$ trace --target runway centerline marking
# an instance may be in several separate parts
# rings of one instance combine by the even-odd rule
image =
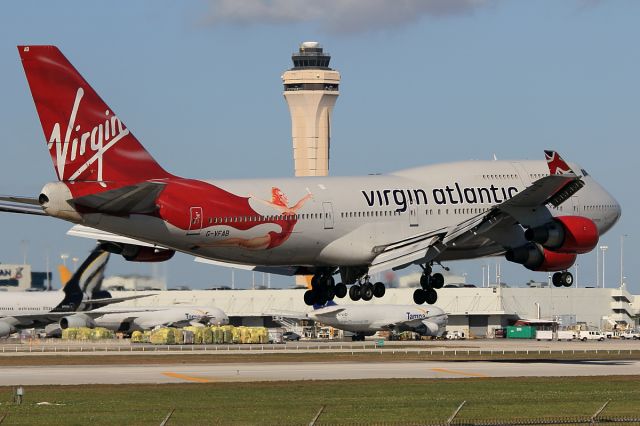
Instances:
[[[211,380],[204,378],[197,377],[171,372],[162,372],[163,375],[169,377],[195,382],[202,383],[208,383],[212,382]]]
[[[445,373],[454,374],[472,377],[491,377],[489,376],[484,374],[478,373],[467,372],[455,370],[440,368],[433,368],[430,370],[437,372]]]

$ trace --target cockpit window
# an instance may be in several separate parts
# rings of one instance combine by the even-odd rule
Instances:
[[[581,170],[583,177],[589,176],[588,172],[584,169],[581,169]]]

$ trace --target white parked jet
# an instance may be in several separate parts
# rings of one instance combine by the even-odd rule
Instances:
[[[202,324],[219,325],[225,325],[229,323],[229,318],[221,309],[213,307],[183,306],[163,307],[135,308],[127,311],[105,308],[96,310],[91,313],[94,317],[88,327],[102,327],[121,332],[128,333],[147,330],[162,326],[179,327]],[[60,324],[63,329],[69,326],[69,324]]]
[[[534,271],[554,271],[555,285],[572,285],[573,278],[568,271],[578,255],[594,249],[601,234],[611,229],[622,212],[616,200],[577,164],[567,164],[555,151],[546,151],[546,161],[470,161],[426,166],[375,176],[229,180],[196,180],[171,175],[157,163],[113,112],[55,46],[18,46],[22,62],[59,181],[46,184],[37,198],[5,197],[1,210],[54,216],[77,224],[72,233],[102,240],[104,248],[134,261],[161,261],[169,259],[175,251],[187,252],[207,261],[284,274],[313,274],[312,289],[305,293],[305,302],[310,305],[346,296],[348,284],[352,300],[378,298],[385,293],[384,283],[369,283],[369,276],[376,272],[419,264],[424,271],[420,288],[414,292],[414,303],[434,303],[444,278],[438,273],[432,274],[432,265],[445,261],[501,255]],[[183,149],[189,141],[172,141],[177,150]],[[333,276],[340,275],[341,282],[336,285]]]
[[[331,305],[317,309],[308,313],[307,317],[326,325],[339,329],[355,333],[352,340],[364,340],[365,336],[373,335],[378,331],[391,331],[395,333],[406,331],[412,331],[424,336],[440,336],[444,333],[448,318],[447,314],[436,306],[423,307],[412,305],[341,305],[331,304]]]
[[[87,322],[94,314],[89,310],[111,304],[147,296],[112,297],[108,292],[101,291],[98,283],[102,281],[106,265],[110,254],[96,247],[60,291],[50,292],[8,292],[0,294],[0,337],[5,337],[21,329],[27,328],[46,327],[59,322],[72,323]]]

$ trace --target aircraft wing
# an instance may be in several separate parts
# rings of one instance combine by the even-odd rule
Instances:
[[[297,266],[271,266],[251,265],[220,261],[199,257],[194,257],[195,262],[230,268],[234,268],[243,270],[276,274],[276,275],[291,276],[296,275],[299,269]]]
[[[121,302],[138,299],[153,296],[156,294],[145,294],[143,295],[138,295],[122,297],[105,298],[95,299],[90,299],[83,302],[95,306],[104,306]]]
[[[4,195],[0,197],[0,211],[6,212],[26,214],[37,215],[46,215],[46,214],[40,205],[37,199],[33,198],[16,196],[10,196]]]
[[[86,226],[82,225],[74,225],[67,233],[67,235],[92,239],[100,241],[106,241],[149,247],[167,249],[164,247],[160,246],[135,239],[111,233]]]
[[[390,269],[397,270],[413,264],[423,264],[434,260],[444,251],[462,244],[476,237],[491,238],[490,230],[500,223],[507,221],[527,227],[540,224],[541,216],[534,214],[538,209],[550,204],[557,208],[585,185],[580,176],[576,175],[555,151],[545,151],[549,165],[550,175],[541,178],[508,200],[494,206],[489,210],[467,219],[453,226],[416,236],[407,240],[398,241],[375,249],[379,253],[374,259],[369,269],[370,275]]]

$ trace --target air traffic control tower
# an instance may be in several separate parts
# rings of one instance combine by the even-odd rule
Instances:
[[[284,88],[284,96],[288,104],[291,115],[295,176],[328,176],[331,127],[331,114],[339,93],[340,73],[329,68],[330,55],[324,51],[318,42],[303,42],[300,46],[298,52],[292,54],[294,67],[284,73],[282,77]]]

